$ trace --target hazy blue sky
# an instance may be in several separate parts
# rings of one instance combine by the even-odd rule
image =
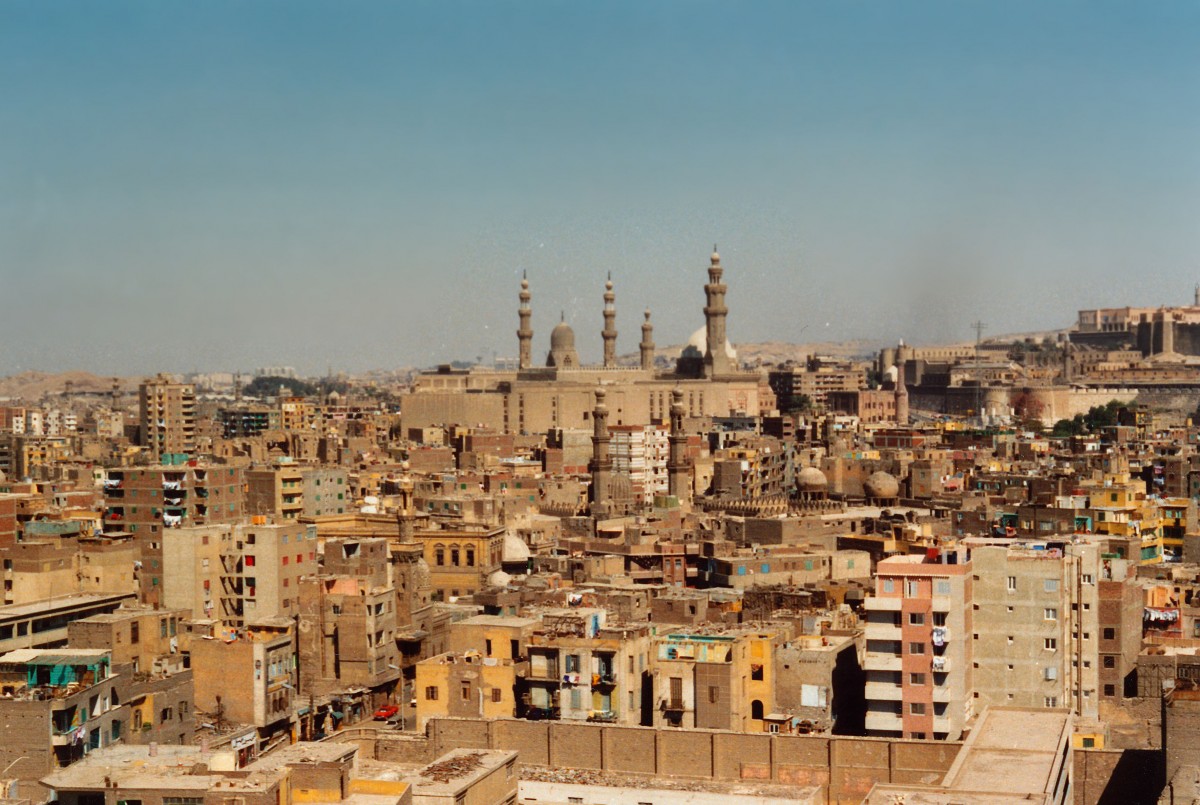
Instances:
[[[681,343],[700,324],[708,251],[719,242],[729,286],[730,338],[737,341],[843,339],[963,340],[978,317],[995,333],[1066,326],[1078,307],[1187,302],[1200,271],[1200,2],[534,2],[72,2],[0,0],[0,374],[28,369],[139,373],[293,364],[302,370],[386,368],[516,352],[516,297],[521,270],[528,270],[534,296],[535,355],[541,360],[561,310],[575,328],[583,360],[599,358],[603,279],[610,269],[616,282],[620,352],[636,350],[642,309],[652,307],[658,344]]]

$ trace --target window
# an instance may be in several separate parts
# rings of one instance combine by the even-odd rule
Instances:
[[[1059,583],[1057,579],[1044,579],[1044,592],[1057,592],[1059,588]]]
[[[751,679],[757,681],[762,681],[764,678],[764,667],[760,664],[753,664],[751,667]]]
[[[921,642],[909,642],[909,654],[914,655],[923,655],[925,652],[925,644]]]
[[[887,593],[891,593],[895,591],[894,586],[894,580],[890,578],[886,578],[882,580],[882,591]]]
[[[936,594],[940,596],[947,596],[951,595],[951,582],[948,580],[938,580],[935,582]]]
[[[1044,649],[1050,651],[1057,651],[1057,642],[1056,638],[1044,638]]]
[[[491,690],[491,698],[492,702],[497,703],[502,700],[502,692],[501,688],[497,687],[493,687]]]
[[[1045,707],[1050,708],[1054,708],[1058,706],[1057,697],[1049,696],[1044,698]]]
[[[926,675],[923,673],[910,673],[909,678],[910,684],[916,686],[926,685]]]
[[[132,621],[130,624],[130,643],[135,644],[139,642],[140,624],[136,621]]]
[[[1115,685],[1111,684],[1106,684],[1103,688],[1105,696],[1115,696]]]
[[[1102,660],[1103,662],[1103,667],[1107,669],[1111,669],[1115,668],[1115,657],[1110,655],[1108,656],[1104,656]]]
[[[1083,574],[1082,579],[1083,584],[1094,584],[1094,579],[1092,574]]]
[[[1008,576],[1006,589],[1010,592],[1015,592],[1017,588],[1017,578],[1014,576]]]
[[[708,688],[708,698],[709,702],[714,704],[719,702],[719,687],[710,685]]]
[[[919,582],[915,580],[907,580],[905,586],[906,590],[905,594],[907,597],[914,598],[919,596]]]
[[[909,625],[918,626],[924,625],[924,613],[911,612],[909,615]]]
[[[1056,620],[1058,616],[1057,608],[1044,608],[1044,620]]]
[[[468,681],[462,681],[460,686],[461,692],[461,698],[465,701],[470,701],[471,697],[471,683]]]
[[[1102,637],[1106,640],[1110,640],[1115,639],[1115,628],[1111,627],[1105,627],[1102,631]]]
[[[1095,747],[1095,738],[1085,737],[1082,740],[1082,748],[1089,749]]]
[[[1052,681],[1057,679],[1057,669],[1052,666],[1043,669],[1043,676],[1046,681]]]
[[[909,712],[914,715],[926,715],[926,704],[921,702],[911,702],[909,706]]]
[[[425,689],[425,700],[430,701],[436,701],[438,698],[438,686],[427,686]]]
[[[244,555],[244,566],[249,567],[255,566],[255,555]]]

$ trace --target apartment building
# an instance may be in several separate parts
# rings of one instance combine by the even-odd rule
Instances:
[[[417,532],[415,538],[423,547],[425,561],[429,567],[434,599],[441,601],[452,601],[460,595],[470,595],[488,586],[488,577],[502,566],[505,527],[488,528],[464,528]]]
[[[255,750],[261,750],[286,740],[291,726],[298,681],[294,620],[287,618],[274,618],[255,622],[231,631],[223,630],[214,635],[194,637],[190,643],[190,658],[194,676],[196,709],[211,723],[253,725],[256,729]]]
[[[39,802],[49,799],[50,791],[39,784],[40,779],[51,772],[80,760],[92,752],[122,741],[128,726],[129,710],[125,703],[126,680],[114,672],[108,649],[23,649],[0,655],[0,724],[4,724],[4,740],[0,740],[0,763],[4,764],[5,777],[17,781],[8,790],[8,796]]]
[[[1098,708],[1099,597],[1096,582],[1099,552],[1095,545],[1033,542],[1002,545],[972,545],[974,652],[976,710],[986,706],[1043,707],[1047,708],[1072,707],[1084,718],[1096,718]]]
[[[315,526],[296,523],[268,524],[255,517],[255,522],[235,525],[232,532],[232,540],[223,542],[220,559],[220,583],[216,613],[222,622],[236,626],[252,621],[281,617],[292,618],[300,611],[300,579],[317,573],[317,530]]]
[[[396,592],[391,586],[373,586],[365,580],[350,576],[312,575],[298,579],[298,651],[300,659],[300,688],[302,693],[321,695],[354,686],[368,688],[377,694],[381,702],[390,695],[400,677],[399,655],[396,645]]]
[[[194,453],[196,448],[196,403],[195,390],[192,384],[176,382],[168,376],[160,374],[153,379],[145,381],[139,385],[139,431],[141,444],[147,448],[154,460],[163,460],[163,456],[189,455]]]
[[[947,564],[919,555],[902,555],[881,560],[877,566],[875,593],[866,600],[866,731],[871,736],[945,740],[958,740],[973,711],[974,683],[971,638],[974,626],[971,564]]]
[[[653,504],[654,497],[669,494],[667,464],[669,453],[669,429],[664,426],[648,425],[613,425],[609,427],[610,437],[610,453],[614,475],[625,475],[629,477],[634,500],[646,504]]]
[[[313,467],[291,464],[282,464],[272,467],[246,470],[247,491],[246,510],[250,515],[271,515],[280,520],[291,520],[343,513],[352,509],[353,502],[347,481],[348,475],[344,469]]]
[[[715,729],[742,732],[769,732],[767,716],[775,712],[775,659],[777,646],[784,642],[787,635],[772,631],[765,632],[735,629],[716,633],[681,632],[655,637],[652,652],[653,695],[652,706],[654,726],[690,729]]]
[[[650,674],[650,628],[644,624],[607,624],[606,610],[589,608],[543,609],[541,627],[528,636],[527,647],[529,669],[521,703],[525,717],[533,719],[553,719],[631,724],[649,724],[648,704],[643,687]]]
[[[216,465],[194,465],[186,464],[107,469],[103,482],[105,501],[104,532],[130,532],[138,545],[140,563],[139,580],[140,598],[147,603],[163,603],[161,588],[163,581],[163,546],[169,530],[185,526],[238,522],[243,518],[244,490],[243,471],[239,468]]]
[[[504,658],[484,658],[477,650],[463,653],[449,652],[440,654],[416,663],[414,694],[416,701],[416,730],[424,730],[428,719],[438,717],[496,718],[513,717],[518,713],[517,699],[518,681],[527,664]]]

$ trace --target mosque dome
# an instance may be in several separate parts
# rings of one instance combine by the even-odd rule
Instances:
[[[512,580],[511,575],[502,570],[496,570],[487,577],[487,583],[488,587],[507,587]]]
[[[559,349],[570,350],[575,348],[575,336],[572,328],[564,321],[562,321],[554,327],[550,335],[551,347],[552,350]]]
[[[509,532],[505,535],[502,552],[502,562],[522,562],[528,560],[531,554],[529,547],[517,534]]]
[[[868,498],[879,499],[887,499],[899,497],[900,488],[897,479],[889,473],[882,471],[877,471],[868,477],[864,485],[864,490]]]
[[[825,490],[828,486],[828,481],[824,473],[818,468],[809,466],[801,469],[796,478],[797,484],[800,490],[809,492]]]
[[[707,327],[701,327],[692,334],[681,353],[681,358],[703,358],[707,351]],[[730,361],[736,361],[737,357],[736,351],[727,339],[725,345],[725,352]]]

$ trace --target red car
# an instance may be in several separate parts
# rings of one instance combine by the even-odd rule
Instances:
[[[400,709],[395,705],[385,705],[374,712],[374,720],[385,721],[398,713]]]

